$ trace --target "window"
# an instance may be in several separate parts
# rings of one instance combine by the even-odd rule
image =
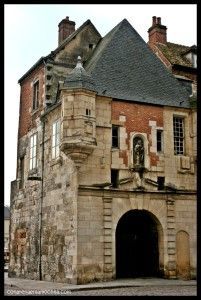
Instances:
[[[30,168],[29,166],[30,170],[31,170],[35,168],[36,168],[37,164],[37,133],[36,133],[32,135],[30,139]]]
[[[162,152],[163,150],[163,131],[161,130],[157,130],[157,152]]]
[[[174,154],[177,155],[183,155],[184,153],[184,118],[182,117],[173,117],[173,121],[174,139]]]
[[[119,147],[119,127],[117,126],[112,126],[112,147],[117,148]]]
[[[91,116],[91,110],[90,109],[86,109],[86,116]]]
[[[33,88],[33,110],[37,109],[39,105],[39,81],[38,81],[34,83]]]
[[[60,120],[58,120],[54,122],[53,125],[52,130],[53,128],[52,133],[52,159],[54,159],[58,157],[59,157],[59,152],[60,136]]]
[[[165,177],[157,177],[158,189],[159,190],[164,190],[165,186],[164,185],[165,181]]]
[[[111,179],[112,187],[117,188],[118,187],[118,183],[119,177],[118,179],[119,175],[119,171],[115,169],[111,169]]]
[[[22,189],[24,188],[24,157],[23,157],[21,158],[20,159],[20,179],[19,188]]]

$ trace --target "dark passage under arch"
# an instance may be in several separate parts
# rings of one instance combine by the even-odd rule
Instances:
[[[116,234],[116,278],[154,277],[159,276],[159,261],[158,238],[158,234],[156,221],[154,219],[152,214],[144,210],[131,210],[123,215],[119,221],[117,225]]]

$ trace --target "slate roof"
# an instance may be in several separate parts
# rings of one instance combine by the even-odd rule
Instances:
[[[8,207],[4,206],[4,219],[10,219],[10,211]]]
[[[172,65],[174,64],[181,65],[187,67],[192,67],[192,63],[186,58],[185,54],[186,54],[190,51],[192,47],[181,45],[173,43],[167,42],[168,43],[164,44],[157,43],[157,47],[161,50],[164,55],[169,61]]]
[[[76,67],[67,75],[65,80],[64,83],[64,87],[65,85],[69,88],[85,88],[91,90],[95,90],[94,85],[94,81],[88,73],[87,75],[87,73],[83,67],[81,62],[81,58],[79,55]]]
[[[98,94],[124,100],[136,101],[145,103],[181,107],[189,107],[188,95],[187,91],[183,88],[177,80],[156,56],[146,43],[125,18],[105,36],[97,45],[91,58],[86,62],[84,66],[87,71],[95,81],[96,87]]]

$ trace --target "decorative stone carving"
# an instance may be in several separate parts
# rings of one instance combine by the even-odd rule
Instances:
[[[133,141],[133,157],[134,167],[144,167],[144,146],[143,141],[141,137],[135,137]]]

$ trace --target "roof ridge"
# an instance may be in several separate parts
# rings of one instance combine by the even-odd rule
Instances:
[[[128,26],[145,44],[145,42],[139,34],[132,26],[126,18],[125,18],[121,21],[114,27],[100,40],[95,49],[92,55],[88,61],[86,62],[85,66],[86,70],[89,69],[90,69],[90,67],[93,63],[94,59],[96,59],[96,56],[100,50],[103,51],[104,51],[104,48],[107,47],[108,44],[111,40],[114,35],[120,30],[122,26]],[[100,47],[102,46],[103,46],[101,50]]]

